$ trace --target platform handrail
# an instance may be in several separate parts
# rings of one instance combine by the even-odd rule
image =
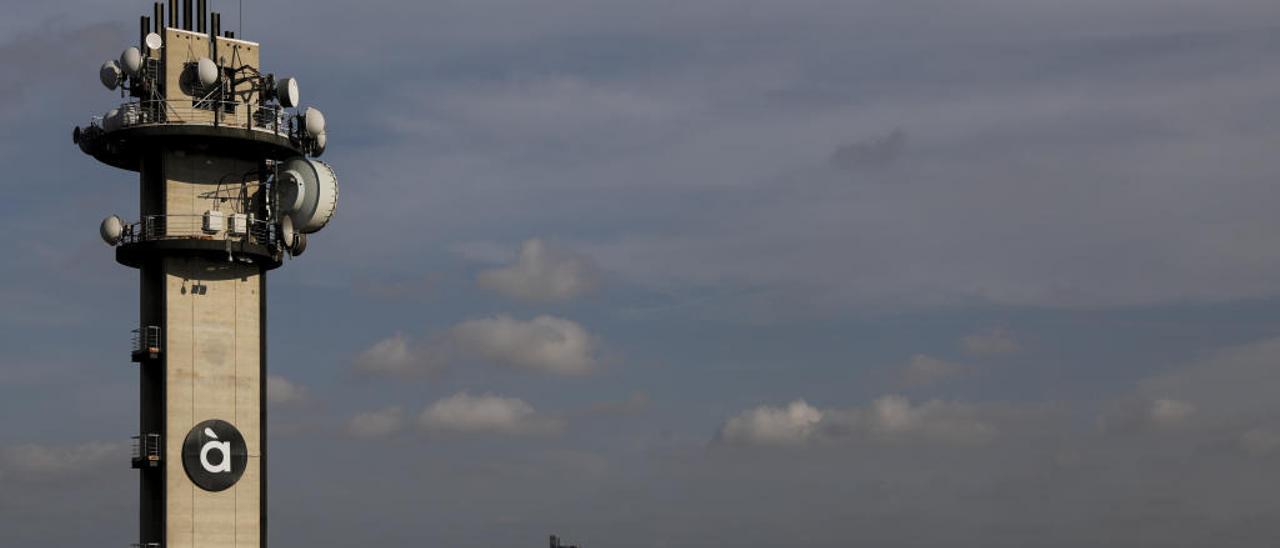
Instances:
[[[233,127],[265,132],[292,138],[296,136],[296,128],[283,107],[235,101],[225,101],[194,99],[158,100],[135,100],[124,103],[117,107],[115,117],[96,116],[90,117],[90,125],[110,131],[139,126],[185,125]]]
[[[125,225],[119,244],[133,244],[150,241],[188,239],[240,242],[245,241],[264,245],[272,243],[274,232],[272,223],[251,217],[246,220],[246,231],[241,234],[233,233],[228,220],[219,230],[206,230],[204,214],[174,214],[172,215],[148,215],[136,222]]]

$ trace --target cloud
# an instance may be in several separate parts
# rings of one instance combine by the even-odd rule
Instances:
[[[433,373],[442,369],[445,363],[439,348],[431,345],[416,344],[408,337],[399,332],[390,337],[380,340],[359,354],[354,361],[355,369],[360,372],[369,374],[404,377],[410,377]]]
[[[887,395],[873,401],[867,408],[838,411],[830,414],[827,434],[838,438],[843,437],[874,443],[926,442],[956,445],[982,445],[994,439],[998,432],[992,417],[985,416],[982,408],[976,405],[935,400],[913,405],[905,396]]]
[[[384,409],[355,415],[347,423],[346,430],[349,435],[361,438],[384,438],[393,435],[401,430],[404,420],[403,409],[397,405]]]
[[[809,440],[823,417],[823,413],[803,400],[797,400],[784,407],[761,406],[744,412],[728,420],[721,429],[719,436],[724,442],[755,445],[794,445],[801,444]]]
[[[934,384],[970,373],[973,369],[964,365],[941,360],[924,354],[914,354],[907,363],[899,367],[901,382],[907,386],[921,386]]]
[[[587,257],[558,248],[539,239],[530,239],[523,243],[515,264],[480,272],[477,278],[478,285],[515,299],[532,302],[553,302],[570,300],[594,291],[598,284],[599,275],[595,266]]]
[[[574,375],[588,373],[597,366],[595,339],[580,325],[569,320],[543,315],[527,321],[518,320],[506,315],[467,321],[449,330],[449,339],[459,352],[503,365],[562,375]]]
[[[276,375],[269,375],[267,379],[267,398],[269,404],[283,406],[295,406],[306,402],[309,398],[309,394],[306,388],[291,382],[282,376]]]
[[[123,443],[90,442],[77,445],[63,445],[57,446],[34,444],[19,445],[0,451],[0,470],[6,478],[27,481],[57,481],[71,479],[112,466],[118,467],[127,463],[129,447]]]
[[[961,340],[961,345],[964,352],[972,356],[987,357],[1017,353],[1022,347],[1012,333],[1003,328],[994,328],[984,332],[968,335]]]
[[[502,397],[489,394],[475,396],[462,392],[435,402],[424,410],[419,417],[419,423],[427,432],[448,433],[475,433],[513,435],[546,435],[559,433],[564,427],[562,420],[539,415],[532,406],[520,399]]]
[[[720,430],[719,439],[726,442],[748,445],[796,445],[814,442],[884,445],[923,443],[964,446],[984,445],[996,438],[998,431],[995,422],[1002,418],[1000,413],[976,405],[935,400],[915,405],[903,396],[887,395],[872,401],[868,406],[859,408],[819,410],[800,399],[784,407],[761,406],[744,412],[728,420]]]

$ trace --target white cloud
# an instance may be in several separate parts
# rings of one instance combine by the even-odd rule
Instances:
[[[934,443],[953,445],[981,445],[993,440],[998,433],[994,421],[998,417],[975,405],[932,400],[915,406],[905,397],[890,395],[879,398],[862,408],[820,410],[799,399],[785,407],[762,406],[744,412],[728,420],[721,429],[719,438],[727,442],[754,445],[796,445],[811,442],[847,442],[867,444]]]
[[[928,385],[944,381],[970,372],[970,368],[964,365],[953,363],[922,354],[914,354],[908,362],[900,367],[900,373],[901,381],[908,386],[917,386]]]
[[[746,411],[728,420],[721,429],[720,438],[726,442],[759,445],[793,445],[807,442],[816,430],[817,424],[823,419],[823,413],[803,400],[796,400],[784,408],[763,406]]]
[[[37,444],[26,444],[16,446],[0,451],[0,469],[6,477],[17,479],[36,481],[58,480],[76,477],[113,464],[119,466],[127,462],[129,451],[126,443],[91,442],[77,445],[52,446]]]
[[[845,436],[871,442],[932,442],[962,445],[976,445],[991,441],[997,434],[997,429],[990,419],[984,416],[981,409],[974,405],[936,400],[914,405],[904,396],[888,395],[875,400],[866,408],[832,413],[829,434],[837,436]]]
[[[275,375],[269,375],[267,379],[267,398],[269,404],[286,406],[302,404],[308,400],[309,396],[308,390],[304,387],[293,383],[281,376]]]
[[[450,330],[450,339],[460,352],[500,364],[558,374],[582,374],[591,371],[597,364],[594,339],[582,326],[569,320],[543,315],[528,321],[517,320],[505,315],[463,322]]]
[[[490,394],[475,396],[462,392],[436,402],[426,408],[419,417],[420,425],[429,432],[481,433],[513,435],[536,435],[557,433],[563,429],[563,421],[538,414],[532,406],[520,399],[503,397]]]
[[[437,354],[436,349],[428,345],[416,344],[408,337],[398,332],[391,336],[377,342],[359,354],[355,360],[356,370],[364,373],[397,376],[411,376],[434,372],[443,366],[442,358]]]
[[[1003,328],[994,328],[984,332],[972,334],[963,338],[960,344],[966,353],[973,356],[985,357],[1015,353],[1021,349],[1021,345],[1011,332]]]
[[[478,285],[515,299],[534,302],[551,302],[568,300],[592,292],[598,284],[597,270],[588,258],[551,245],[540,239],[529,239],[522,244],[518,258],[514,264],[480,272],[477,279]]]
[[[381,410],[357,414],[348,421],[346,431],[352,436],[364,438],[383,438],[393,435],[401,430],[404,419],[403,409],[399,405]]]

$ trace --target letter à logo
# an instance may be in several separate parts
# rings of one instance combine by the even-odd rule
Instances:
[[[234,426],[225,421],[214,419],[197,424],[189,433],[184,441],[182,454],[183,466],[190,480],[205,491],[221,491],[232,487],[244,472],[248,462],[248,452],[243,436]]]
[[[200,462],[205,471],[212,473],[231,473],[231,444],[229,441],[219,442],[216,433],[210,428],[204,428],[204,434],[213,440],[206,443],[202,448],[200,454]],[[221,456],[220,464],[216,465],[211,464],[208,458],[209,453],[214,450],[218,450]]]

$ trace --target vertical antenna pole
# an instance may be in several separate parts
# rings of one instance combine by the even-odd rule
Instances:
[[[178,0],[169,0],[168,10],[169,8],[168,27],[171,28],[178,28]]]
[[[163,36],[163,28],[164,24],[163,13],[163,2],[155,2],[153,9],[153,21],[154,27],[153,32],[162,36]]]
[[[196,19],[196,31],[202,33],[202,34],[207,32],[207,7],[206,0],[197,0]]]
[[[183,0],[183,29],[189,31],[193,30],[193,0]]]

